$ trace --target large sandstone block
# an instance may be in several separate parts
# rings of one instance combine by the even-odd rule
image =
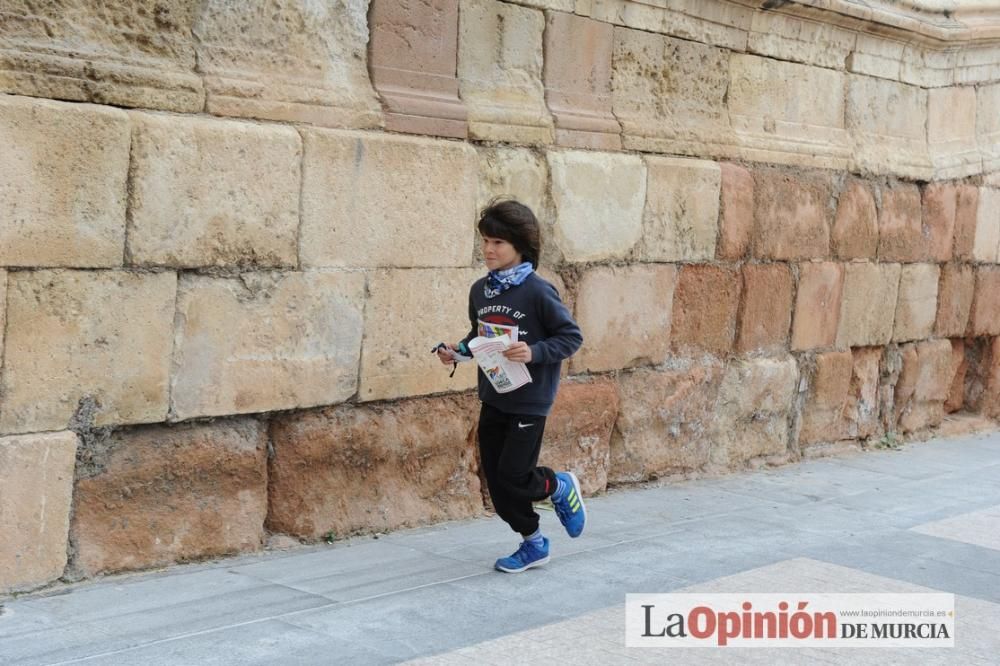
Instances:
[[[964,348],[965,371],[963,388],[964,406],[970,410],[991,418],[1000,417],[1000,337],[982,338],[966,341]],[[949,398],[953,400],[954,396],[950,394]]]
[[[60,577],[66,565],[69,524],[77,437],[73,432],[63,432],[0,437],[0,531],[4,536],[0,543],[0,595],[44,585]]]
[[[79,477],[76,483],[71,535],[76,549],[75,564],[80,573],[89,576],[116,571],[156,567],[198,558],[221,556],[260,549],[264,538],[263,526],[267,511],[267,427],[251,419],[235,419],[203,425],[153,426],[120,431],[83,452]]]
[[[799,283],[796,297],[792,335],[791,348],[795,351],[829,347],[835,344],[839,324],[845,274],[844,265],[832,262],[811,262],[799,264]]]
[[[803,407],[799,441],[803,445],[850,439],[863,439],[876,434],[879,425],[878,402],[879,362],[883,351],[878,347],[821,353],[817,355],[815,370],[811,377],[805,403]]]
[[[965,341],[960,339],[954,339],[950,341],[952,346],[952,380],[948,396],[944,404],[944,410],[947,415],[962,409],[965,404],[965,380],[969,367],[965,354]]]
[[[937,311],[938,289],[940,269],[936,264],[905,264],[901,269],[892,341],[897,342],[922,339],[931,336]]]
[[[995,111],[1000,105],[1000,82],[987,85],[977,86],[977,111],[976,115],[977,127],[977,142],[981,150],[982,162],[982,169],[984,173],[994,172],[1000,169],[1000,119]]]
[[[553,121],[546,106],[542,81],[544,16],[541,11],[494,0],[460,0],[459,15],[458,70],[460,95],[467,108],[469,138],[476,139],[534,144],[549,143],[553,140]]]
[[[615,383],[606,379],[586,382],[563,382],[560,386],[556,400],[546,421],[544,437],[539,463],[557,471],[566,470],[573,471],[579,479],[583,493],[588,496],[603,491],[607,488],[610,454],[610,442],[613,429],[619,413],[619,401]]]
[[[924,187],[922,194],[922,221],[923,231],[929,244],[930,258],[939,262],[951,261],[953,251],[953,245],[958,198],[958,190],[954,183],[931,183]]]
[[[543,246],[541,262],[548,265],[557,265],[562,259],[560,248],[552,240],[554,233],[554,217],[547,185],[549,180],[547,161],[529,148],[497,146],[477,146],[478,162],[478,180],[477,211],[481,211],[495,198],[514,198],[529,207],[535,214],[542,228]],[[475,253],[476,261],[481,260],[481,247],[477,241]]]
[[[457,342],[470,331],[468,294],[471,284],[483,274],[477,269],[412,269],[408,270],[383,270],[370,273],[365,308],[364,341],[361,357],[359,399],[365,401],[386,399],[468,389],[476,385],[476,368],[474,362],[460,364],[454,377],[428,352],[438,341]]]
[[[893,174],[914,179],[931,180],[934,168],[928,154],[926,131],[928,100],[926,89],[889,80],[851,74],[848,81],[846,125],[851,137],[853,158],[849,169],[854,172],[884,174]]]
[[[474,149],[466,144],[419,138],[349,132],[305,130],[301,228],[299,242],[301,264],[308,267],[397,267],[464,266],[471,262],[475,221],[477,156]]]
[[[671,331],[671,317],[677,273],[673,265],[633,265],[626,267],[598,266],[585,272],[578,284],[575,316],[583,332],[584,344],[570,361],[573,373],[618,369],[641,364],[659,364],[666,359],[670,347]]]
[[[953,248],[954,258],[963,261],[973,261],[978,217],[979,188],[975,186],[966,184],[957,185],[955,221]]]
[[[641,238],[643,227],[643,210],[646,197],[647,169],[641,158],[630,155],[576,151],[547,152],[547,158],[551,175],[551,190],[556,212],[555,229],[555,241],[561,249],[567,261],[582,262],[625,258]]]
[[[765,351],[774,352],[786,350],[792,314],[792,299],[794,280],[791,272],[785,263],[770,264],[745,264],[742,269],[742,303],[736,348],[738,352]]]
[[[938,289],[938,303],[935,328],[936,335],[944,337],[961,336],[966,332],[974,294],[975,280],[975,272],[972,266],[961,264],[947,264],[942,267]]]
[[[839,169],[845,168],[850,154],[848,136],[844,128],[845,90],[845,73],[834,70],[743,54],[734,54],[731,59],[727,100],[730,120],[740,146],[739,154],[744,159],[757,161]]]
[[[176,333],[171,392],[171,419],[182,420],[194,417],[259,412],[333,404],[347,399],[355,393],[362,336],[365,289],[364,276],[358,273],[291,272],[287,273],[249,273],[233,279],[184,274],[178,286],[178,327]]]
[[[0,332],[5,331],[6,329],[6,319],[7,299],[6,295],[7,291],[7,272],[3,270],[0,270],[0,304],[3,304],[0,307]],[[0,360],[2,360],[4,351],[3,344],[3,336],[0,334]]]
[[[698,360],[677,358],[671,360],[668,367],[661,369],[640,369],[619,375],[617,385],[620,412],[612,435],[609,482],[618,483],[642,481],[673,473],[697,470],[709,464],[712,444],[711,429],[715,416],[716,400],[724,369],[721,360],[704,357]]]
[[[659,157],[646,157],[647,181],[642,240],[639,246],[640,260],[660,262],[685,261],[708,261],[714,259],[719,226],[721,171],[717,163],[706,161]]]
[[[971,86],[950,86],[928,89],[927,140],[929,153],[934,169],[934,176],[939,179],[956,178],[979,173],[982,169],[982,158],[977,140],[977,103],[976,88]]]
[[[869,186],[861,180],[851,179],[840,196],[838,202],[836,215],[831,236],[832,249],[835,256],[842,259],[875,259],[878,247],[878,235],[877,210],[873,194]]]
[[[695,352],[703,350],[715,354],[724,356],[732,350],[735,334],[741,287],[740,273],[732,267],[700,264],[690,264],[681,266],[673,301],[671,343],[672,349]]]
[[[845,62],[854,50],[858,36],[856,32],[831,22],[816,21],[801,17],[770,11],[754,11],[748,37],[748,50],[770,57],[771,62],[792,61],[818,66],[810,69],[825,68],[829,70],[843,69]]]
[[[336,127],[366,128],[381,126],[381,109],[368,75],[366,47],[369,40],[368,0],[348,0],[338,3],[312,3],[305,0],[282,0],[266,3],[233,3],[226,0],[210,0],[202,3],[194,30],[197,37],[198,72],[203,73],[207,95],[206,111],[217,115],[259,118]]]
[[[744,167],[729,163],[721,163],[720,167],[721,171],[721,186],[719,232],[717,255],[720,260],[737,260],[745,257],[751,245],[753,233],[754,197],[754,186],[752,174]]]
[[[190,268],[206,266],[247,266],[276,267],[297,265],[301,152],[301,138],[293,128],[233,122],[132,113],[134,131],[130,185],[129,229],[127,255],[132,264]]]
[[[850,263],[846,265],[841,309],[836,344],[839,348],[883,345],[889,342],[892,335],[901,270],[901,266],[897,264]]]
[[[881,207],[879,213],[879,236],[878,257],[881,262],[897,261],[902,262],[924,261],[932,257],[923,233],[922,220],[922,208],[919,187],[911,184],[902,184],[881,189]]]
[[[989,335],[1000,335],[1000,266],[979,266],[976,270],[975,288],[970,312],[968,334],[972,336]]]
[[[806,175],[800,176],[788,172],[771,169],[760,169],[755,172],[755,226],[753,244],[754,255],[762,259],[785,260],[824,258],[830,254],[830,216],[831,183],[827,177]]]
[[[940,424],[944,414],[944,402],[949,397],[953,377],[952,346],[949,340],[934,340],[905,345],[901,349],[902,367],[894,392],[896,423],[905,433]]]
[[[370,405],[346,405],[330,409],[280,416],[270,426],[274,452],[269,464],[270,506],[266,524],[269,530],[311,539],[330,535],[341,537],[360,532],[381,532],[402,527],[474,516],[483,512],[476,458],[474,430],[478,414],[477,402],[471,395],[415,399]]]
[[[972,250],[972,259],[978,262],[996,263],[1000,257],[1000,189],[995,189],[988,187],[981,187],[978,193],[978,204],[976,210],[976,217],[975,232]]]
[[[612,113],[611,91],[613,28],[611,24],[560,11],[546,12],[544,72],[545,98],[554,120],[556,143],[564,146],[612,151],[621,149],[621,127]]]
[[[726,94],[729,83],[729,51],[704,44],[615,26],[612,62],[612,108],[623,129],[623,145],[627,149],[712,157],[732,152],[734,140],[729,126],[726,105]]]
[[[793,406],[799,375],[795,359],[791,357],[755,358],[730,362],[726,367],[714,412],[711,437],[713,441],[712,462],[725,467],[736,466],[758,456],[781,456],[787,452],[789,440],[789,417]]]
[[[3,147],[3,158],[0,162],[0,265],[32,267],[121,267],[125,236],[126,183],[129,160],[129,123],[127,114],[119,110],[88,105],[75,105],[0,95],[0,143]]]
[[[14,433],[64,429],[71,423],[99,426],[162,421],[166,416],[177,276],[173,273],[133,273],[117,271],[84,271],[46,270],[8,274],[7,323],[0,412],[0,432]]]

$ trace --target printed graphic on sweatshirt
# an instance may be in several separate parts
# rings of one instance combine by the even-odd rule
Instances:
[[[519,329],[516,323],[508,317],[501,315],[487,315],[487,317],[478,319],[478,336],[489,338],[497,337],[506,334],[510,337],[511,342],[518,342],[518,337]]]

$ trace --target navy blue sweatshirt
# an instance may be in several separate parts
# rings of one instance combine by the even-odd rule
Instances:
[[[470,288],[469,305],[470,333],[461,341],[466,344],[476,336],[494,337],[507,333],[511,327],[517,327],[518,341],[528,343],[533,360],[526,365],[533,381],[509,393],[500,394],[495,391],[481,369],[478,369],[478,390],[480,400],[506,413],[544,416],[548,414],[555,399],[559,381],[562,361],[577,351],[583,340],[581,331],[561,300],[555,287],[532,272],[521,285],[515,286],[488,300],[484,293],[485,276],[477,281]]]

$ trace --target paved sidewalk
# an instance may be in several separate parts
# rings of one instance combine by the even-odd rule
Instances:
[[[908,445],[899,451],[879,451],[807,462],[772,470],[611,493],[588,501],[589,524],[580,540],[566,538],[552,514],[543,515],[543,527],[552,538],[552,563],[516,576],[493,572],[492,561],[516,548],[516,539],[497,518],[466,521],[280,553],[266,553],[150,574],[116,577],[7,601],[0,619],[0,664],[379,664],[411,660],[428,664],[513,664],[535,659],[572,657],[573,665],[631,663],[885,663],[995,664],[1000,662],[1000,435],[980,435]],[[956,642],[952,649],[742,649],[625,649],[623,597],[628,592],[682,591],[729,592],[875,592],[944,591],[956,594]]]

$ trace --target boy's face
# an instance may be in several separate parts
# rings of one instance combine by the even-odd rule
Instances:
[[[522,262],[522,256],[510,242],[502,239],[486,236],[482,236],[482,250],[486,265],[489,270],[504,270],[516,266]]]

